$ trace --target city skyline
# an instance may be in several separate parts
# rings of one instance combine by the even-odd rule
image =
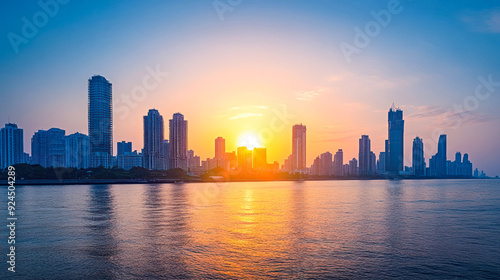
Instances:
[[[270,127],[270,121],[281,115],[293,116],[276,125],[272,140],[265,144],[268,160],[283,162],[292,149],[288,127],[297,123],[305,123],[309,130],[306,165],[310,166],[318,155],[343,149],[345,160],[359,157],[357,138],[369,134],[373,153],[378,154],[385,150],[387,104],[397,103],[405,112],[404,165],[411,166],[412,142],[416,135],[423,139],[427,160],[437,151],[437,140],[440,134],[447,134],[449,138],[447,158],[453,158],[455,151],[468,152],[476,165],[490,174],[500,174],[499,153],[495,148],[500,137],[498,103],[499,57],[494,46],[499,41],[497,28],[486,21],[498,13],[492,1],[481,1],[467,4],[433,3],[441,9],[427,10],[428,1],[410,2],[401,1],[401,13],[392,15],[392,22],[347,62],[340,46],[344,42],[352,45],[356,27],[362,28],[374,19],[371,12],[377,13],[387,8],[386,3],[363,2],[359,5],[321,1],[311,1],[304,10],[304,3],[246,1],[220,19],[212,4],[178,2],[124,5],[89,1],[61,6],[59,11],[28,43],[19,45],[17,54],[6,37],[2,42],[0,59],[5,75],[1,77],[3,106],[0,119],[18,124],[24,131],[24,151],[31,151],[30,137],[37,131],[57,127],[71,134],[77,132],[88,134],[86,121],[80,117],[87,114],[85,80],[95,74],[104,75],[113,85],[113,147],[121,140],[132,141],[138,151],[143,145],[142,134],[136,132],[142,127],[142,117],[148,109],[155,108],[165,117],[180,111],[190,123],[189,147],[203,158],[213,156],[213,138],[225,137],[227,151],[236,151],[241,133],[257,134]],[[9,8],[8,23],[0,28],[6,33],[21,33],[24,15],[31,20],[34,13],[41,9],[35,2]],[[127,25],[136,17],[149,20],[137,22],[135,31],[128,34],[114,27]],[[104,43],[89,39],[82,44],[81,38],[106,38]],[[75,35],[63,40],[67,29]],[[297,15],[308,24],[296,24]],[[19,82],[20,77],[29,77],[29,82]]]

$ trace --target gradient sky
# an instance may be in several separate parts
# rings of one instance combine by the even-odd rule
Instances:
[[[500,4],[496,1],[400,1],[401,12],[392,16],[390,22],[348,62],[340,48],[342,42],[353,45],[356,27],[363,29],[374,19],[372,13],[387,9],[389,1],[258,1],[244,0],[220,17],[211,0],[178,1],[73,1],[61,6],[55,14],[15,51],[9,39],[9,32],[22,36],[23,16],[33,23],[33,16],[44,10],[34,1],[2,2],[0,57],[2,74],[0,78],[1,120],[5,124],[9,119],[24,129],[25,150],[30,152],[30,138],[36,130],[57,127],[66,130],[67,134],[77,132],[87,133],[87,81],[90,76],[100,73],[113,84],[114,112],[114,141],[133,141],[133,149],[142,149],[142,117],[151,108],[159,109],[167,124],[173,113],[181,112],[189,122],[189,147],[203,158],[214,157],[214,139],[219,136],[226,138],[227,151],[235,150],[243,134],[271,136],[261,145],[268,148],[268,160],[282,162],[291,152],[291,124],[302,123],[307,126],[307,165],[311,164],[316,156],[326,151],[344,150],[344,161],[358,156],[358,140],[363,133],[370,136],[373,150],[378,156],[387,137],[387,112],[393,102],[404,110],[405,128],[405,164],[411,165],[411,143],[416,135],[424,139],[426,160],[436,152],[436,142],[440,133],[448,133],[448,158],[453,158],[456,151],[467,153],[475,166],[491,175],[500,175],[500,87],[494,87],[489,97],[479,100],[474,95],[480,76],[500,82]],[[144,95],[137,95],[137,90],[150,75],[150,69],[158,69],[165,74],[149,81]],[[293,117],[285,119],[286,127],[272,121],[284,110]],[[455,109],[468,102],[470,110]]]

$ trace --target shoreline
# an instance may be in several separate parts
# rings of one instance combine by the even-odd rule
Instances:
[[[126,184],[173,184],[196,183],[219,183],[242,182],[263,182],[286,181],[293,181],[297,182],[310,181],[349,181],[356,180],[354,181],[373,180],[391,180],[395,181],[404,180],[451,180],[462,179],[464,180],[477,179],[481,180],[486,179],[498,179],[496,178],[486,178],[464,177],[450,177],[446,178],[426,177],[397,177],[393,178],[373,177],[364,178],[360,177],[353,177],[351,178],[321,178],[293,179],[238,179],[216,180],[188,179],[187,180],[181,179],[62,179],[64,180],[54,179],[28,180],[16,180],[15,185],[76,185],[87,185]]]

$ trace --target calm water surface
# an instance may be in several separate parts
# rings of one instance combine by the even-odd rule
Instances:
[[[406,180],[402,181],[332,181],[199,184],[25,186],[17,188],[18,228],[16,279],[202,279],[271,278],[294,279],[452,279],[457,278],[500,279],[500,180]],[[0,247],[4,259],[0,276],[3,280],[10,276],[6,265],[7,241]],[[1,235],[7,240],[8,231],[2,226]],[[1,195],[1,204],[6,205],[6,196]],[[7,218],[6,211],[2,211],[3,222]]]

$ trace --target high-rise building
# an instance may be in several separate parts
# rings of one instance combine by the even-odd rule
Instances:
[[[3,169],[9,166],[16,164],[25,162],[24,157],[23,129],[18,128],[17,124],[9,123],[4,126],[0,131],[0,168]]]
[[[252,168],[252,150],[249,150],[247,147],[243,146],[237,148],[237,154],[238,164],[238,168],[242,170],[248,170]]]
[[[390,173],[398,173],[403,170],[404,148],[404,128],[403,111],[393,105],[390,109],[388,113],[388,139],[386,142],[386,148],[385,152],[386,158],[386,171]]]
[[[95,167],[102,166],[108,168],[112,167],[113,143],[113,135],[112,94],[112,84],[102,76],[97,75],[91,77],[88,81],[88,128],[90,140],[90,163],[91,167]]]
[[[172,169],[176,168],[180,168],[187,171],[188,169],[187,157],[188,135],[188,124],[183,115],[179,113],[175,113],[172,118],[169,122],[170,137],[169,164],[169,168]]]
[[[377,171],[380,175],[381,174],[385,172],[386,165],[385,161],[386,155],[385,157],[385,152],[380,152],[379,154],[379,158],[377,162]]]
[[[165,139],[163,142],[162,153],[163,151],[164,166],[164,170],[169,170],[170,168],[169,154],[170,152],[170,144],[168,139]]]
[[[301,172],[305,170],[306,166],[306,126],[301,124],[293,125],[292,134],[292,156],[293,160],[292,165],[292,172]]]
[[[130,152],[127,150],[122,153],[117,155],[117,167],[126,170],[128,170],[134,167],[142,167],[143,165],[143,158],[142,154],[138,154],[137,151],[130,151]]]
[[[436,176],[441,177],[446,176],[447,174],[446,161],[447,163],[447,136],[445,135],[440,135],[438,142],[438,152],[436,155]]]
[[[370,157],[371,149],[371,142],[368,135],[362,135],[360,139],[359,140],[359,175],[363,176],[370,175],[371,173],[370,163],[371,161]]]
[[[337,176],[341,176],[345,175],[343,173],[343,153],[342,149],[339,149],[336,153],[334,157],[334,160],[333,175]]]
[[[122,155],[126,153],[131,153],[132,151],[132,142],[128,142],[122,141],[121,142],[117,142],[117,156],[120,155]]]
[[[225,139],[221,137],[219,137],[215,139],[215,158],[220,159],[224,159],[225,157]]]
[[[144,128],[144,147],[143,151],[144,163],[144,167],[151,170],[164,170],[165,168],[163,148],[164,134],[164,125],[163,118],[160,114],[156,109],[150,109],[147,116],[143,116]]]
[[[424,176],[426,167],[425,168],[424,147],[423,142],[421,138],[417,137],[413,140],[412,158],[412,162],[413,172],[415,176]]]
[[[348,169],[349,171],[349,175],[352,176],[357,176],[359,174],[358,171],[358,162],[356,158],[353,158],[353,159],[349,161]]]
[[[75,168],[80,169],[86,169],[90,167],[90,140],[89,136],[77,132],[71,135],[65,136],[65,167]]]
[[[374,152],[370,151],[370,159],[369,164],[370,162],[369,169],[369,174],[373,175],[374,174],[376,173],[376,156]]]
[[[253,168],[257,170],[263,170],[267,169],[267,153],[266,148],[255,148],[254,147],[252,155],[253,159],[252,165],[253,163]]]
[[[42,130],[37,131],[32,138],[31,143],[32,154],[33,160],[32,159],[33,164],[39,164],[44,167],[65,167],[65,158],[66,154],[65,149],[65,131],[57,128],[52,128],[46,131]]]
[[[320,157],[318,175],[323,176],[331,176],[332,174],[332,155],[330,152],[326,152],[320,155]]]

